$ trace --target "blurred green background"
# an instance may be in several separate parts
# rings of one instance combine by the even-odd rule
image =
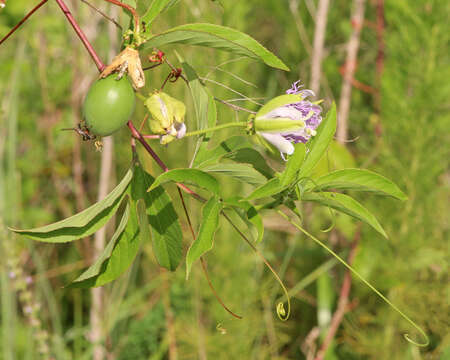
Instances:
[[[101,291],[103,304],[92,314],[94,294],[89,290],[63,288],[92,261],[93,239],[59,245],[35,243],[12,235],[5,226],[32,227],[56,221],[86,207],[97,200],[101,155],[91,143],[83,142],[72,132],[60,130],[77,124],[83,95],[96,76],[96,68],[54,1],[49,2],[0,48],[0,214],[1,288],[0,359],[247,359],[314,359],[335,309],[345,271],[330,256],[271,212],[265,215],[266,234],[259,248],[292,292],[292,316],[286,323],[278,320],[274,307],[282,294],[276,281],[260,260],[225,222],[221,222],[213,250],[206,257],[209,273],[219,295],[243,320],[232,318],[214,298],[198,263],[189,281],[185,281],[184,266],[169,274],[158,267],[147,243],[129,272]],[[395,181],[410,198],[406,203],[359,194],[360,201],[376,215],[390,237],[387,241],[367,226],[313,207],[305,207],[305,226],[338,252],[346,255],[355,236],[361,236],[354,267],[429,334],[431,342],[427,348],[414,347],[401,336],[406,333],[417,339],[421,336],[357,279],[352,282],[350,305],[325,359],[450,359],[448,268],[449,130],[450,68],[448,18],[450,3],[446,0],[373,0],[365,2],[365,21],[362,29],[355,78],[351,99],[348,142],[344,148],[336,146],[323,166],[334,168],[350,165],[374,170]],[[284,91],[298,78],[308,87],[311,79],[311,54],[318,0],[277,0],[231,1],[183,0],[154,21],[154,33],[187,22],[211,22],[247,32],[280,57],[292,70],[286,73],[218,51],[184,45],[163,47],[171,63],[177,64],[174,49],[193,65],[215,96],[251,109]],[[351,19],[352,1],[332,0],[328,12],[320,95],[327,109],[333,99],[339,104],[348,41],[353,29]],[[105,62],[120,51],[120,33],[82,1],[68,1],[68,5]],[[113,136],[114,147],[110,186],[116,184],[130,164],[129,134],[126,127]],[[190,138],[163,147],[155,144],[155,149],[171,168],[188,166],[195,143]],[[0,12],[0,37],[4,36],[36,3],[23,0],[9,0]],[[190,94],[182,81],[166,86],[166,91],[188,105],[187,125],[193,130],[195,122]],[[169,69],[162,66],[147,73],[147,91],[160,87]],[[106,1],[89,1],[124,24],[129,20]],[[219,123],[247,118],[219,104]],[[175,188],[169,187],[185,231],[185,250],[191,241]],[[248,194],[250,189],[229,181],[223,184],[229,194]],[[199,205],[187,198],[187,204],[195,226],[198,220]],[[143,152],[140,158],[154,175],[160,171]],[[146,114],[140,103],[133,118],[137,126]],[[282,165],[277,157],[268,155],[268,162],[278,170]],[[385,22],[381,36],[377,24],[381,7]],[[215,143],[234,133],[230,131],[214,134]],[[93,341],[92,332],[100,331],[100,344]],[[255,102],[235,100],[244,97],[227,89],[246,95]],[[20,278],[28,284],[20,288]]]

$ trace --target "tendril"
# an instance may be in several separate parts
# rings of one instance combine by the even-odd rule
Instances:
[[[242,238],[252,249],[261,259],[267,267],[272,273],[275,278],[281,287],[284,293],[287,300],[287,312],[284,306],[283,302],[278,303],[276,307],[277,317],[282,321],[286,321],[290,317],[291,307],[290,296],[288,291],[283,282],[279,276],[273,268],[268,261],[263,255],[250,241],[242,232],[232,221],[223,211],[222,214],[225,218],[231,225],[239,234]]]
[[[405,314],[395,305],[389,300],[363,277],[351,266],[343,259],[321,241],[307,231],[301,226],[295,222],[291,220],[288,216],[279,210],[277,212],[290,223],[303,233],[336,258],[340,262],[367,286],[393,309],[410,324],[424,337],[425,341],[423,342],[418,342],[412,339],[408,334],[404,334],[405,339],[409,342],[415,345],[420,347],[424,347],[428,346],[430,342],[428,337],[424,330],[412,320]]]

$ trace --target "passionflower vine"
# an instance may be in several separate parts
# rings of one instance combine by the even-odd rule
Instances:
[[[253,121],[254,132],[280,151],[282,157],[285,158],[285,154],[290,155],[294,152],[294,144],[300,142],[305,143],[309,141],[311,137],[316,136],[316,130],[322,120],[321,112],[322,110],[318,103],[305,100],[307,97],[314,96],[314,91],[307,89],[303,89],[298,80],[287,90],[285,95],[279,96],[271,100],[266,104],[257,112]]]
[[[155,92],[149,96],[149,98],[145,101],[145,105],[150,113],[151,117],[149,121],[150,130],[155,134],[160,135],[160,140],[161,144],[166,144],[177,138],[178,139],[183,138],[186,132],[186,128],[184,121],[186,110],[184,103],[174,98],[163,92]]]

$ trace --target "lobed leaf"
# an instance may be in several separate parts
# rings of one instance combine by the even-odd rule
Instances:
[[[124,231],[128,221],[130,213],[128,202],[126,208],[119,224],[116,230],[108,244],[100,255],[94,263],[70,284],[69,287],[75,287],[79,286],[83,287],[85,285],[81,284],[86,280],[95,277],[101,273],[103,264],[110,258],[117,241]],[[86,282],[87,287],[89,287],[87,284]]]
[[[262,241],[264,234],[264,225],[261,216],[253,205],[250,202],[241,200],[240,198],[233,198],[225,200],[225,205],[232,207],[235,211],[247,225],[250,231],[254,230],[257,234],[255,237],[257,242]]]
[[[267,178],[270,178],[274,176],[274,170],[267,165],[267,162],[261,154],[257,151],[252,148],[246,147],[235,150],[223,156],[223,158],[227,158],[239,163],[246,163],[252,165],[252,167],[263,175]]]
[[[145,23],[146,27],[149,28],[154,19],[162,12],[166,10],[177,3],[180,0],[153,0],[149,7],[147,4],[149,0],[142,0],[138,2],[138,10],[142,14],[140,20]],[[146,8],[146,10],[143,9]]]
[[[220,191],[220,187],[218,181],[214,177],[203,171],[196,169],[174,169],[163,173],[156,178],[153,184],[149,187],[147,191],[151,191],[160,185],[166,183],[170,181],[192,184],[203,188],[211,192],[216,195],[219,195]]]
[[[126,271],[130,267],[138,253],[142,236],[145,232],[141,232],[137,212],[137,203],[131,200],[128,205],[129,211],[129,216],[124,229],[120,233],[116,232],[112,239],[105,250],[102,254],[100,259],[70,285],[72,287],[96,287],[104,285],[116,279]],[[112,251],[108,254],[111,247]],[[123,217],[121,223],[125,220]]]
[[[306,152],[306,148],[305,144],[301,143],[297,143],[295,146],[295,150],[293,154],[289,158],[286,165],[285,169],[280,177],[280,182],[283,187],[287,186],[295,181],[297,177],[297,175],[304,160]]]
[[[79,213],[58,222],[41,227],[23,230],[9,228],[13,231],[34,240],[55,243],[70,242],[91,235],[106,224],[109,219],[114,215],[123,199],[129,184],[132,178],[133,174],[130,169],[121,181],[105,198]]]
[[[188,279],[193,263],[196,261],[204,254],[208,251],[212,249],[214,240],[215,233],[218,227],[219,219],[219,215],[222,208],[222,204],[217,197],[213,197],[203,206],[202,216],[202,220],[197,238],[193,242],[188,251],[186,257],[186,276]]]
[[[217,121],[217,110],[214,98],[207,88],[203,84],[194,69],[178,54],[177,54],[182,66],[183,70],[188,81],[188,85],[193,101],[196,114],[197,124],[197,129],[204,129],[215,126]],[[209,141],[212,134],[206,133],[198,138],[195,151],[194,152],[194,156],[191,162],[193,164],[197,156],[200,156],[208,153],[207,144]]]
[[[391,196],[400,200],[407,200],[407,196],[403,193],[397,185],[385,177],[369,170],[359,169],[346,169],[334,171],[315,180],[314,184],[309,182],[312,191],[321,191],[331,189],[365,191],[373,192],[382,195]]]
[[[201,23],[195,23],[191,24],[186,24],[172,28],[149,39],[143,46],[143,50],[152,50],[166,44],[177,43],[210,47],[230,52],[237,55],[244,56],[261,61],[272,67],[288,71],[290,70],[281,60],[250,36],[234,29],[213,24]]]
[[[234,163],[219,163],[204,167],[203,171],[221,174],[232,177],[240,181],[253,185],[258,186],[267,182],[267,179],[260,173],[252,167],[248,165],[244,164]]]
[[[284,190],[284,187],[282,186],[278,177],[274,177],[267,182],[256,189],[246,198],[247,201],[259,199],[272,196],[279,193]]]
[[[216,163],[220,158],[224,156],[235,152],[240,149],[246,148],[251,146],[251,144],[247,138],[242,136],[233,136],[222,142],[216,147],[210,150],[205,151],[201,153],[199,152],[193,162],[193,166],[197,167],[201,169],[202,167]]]
[[[306,201],[315,202],[329,207],[358,219],[368,224],[385,237],[387,238],[387,234],[372,213],[364,207],[357,201],[351,197],[340,193],[326,192],[319,193],[308,193],[303,195],[302,201]]]
[[[332,140],[336,130],[336,107],[334,103],[325,118],[318,127],[316,136],[313,139],[309,148],[309,151],[300,169],[298,176],[299,178],[304,177],[308,177],[311,173],[318,162],[321,158],[324,153]]]
[[[154,178],[149,174],[138,164],[135,168],[135,180],[132,184],[131,190],[135,198],[144,201],[144,209],[141,211],[146,214],[147,219],[142,218],[141,224],[146,222],[150,226],[148,238],[152,238],[152,246],[154,254],[159,265],[173,272],[180,263],[182,256],[182,233],[177,214],[173,206],[171,199],[164,189],[160,186],[149,192],[146,191],[154,182]]]
[[[139,171],[144,180],[144,189],[145,212],[147,216],[147,220],[150,225],[153,251],[159,265],[171,271],[175,271],[182,258],[182,240],[183,236],[177,213],[169,196],[166,192],[163,187],[159,186],[149,192],[145,192],[145,190],[154,182],[154,178],[143,170]]]

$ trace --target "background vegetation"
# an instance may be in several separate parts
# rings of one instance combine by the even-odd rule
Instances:
[[[4,225],[27,228],[55,221],[86,207],[97,200],[101,154],[89,143],[83,143],[74,133],[59,131],[77,123],[83,97],[97,70],[54,2],[49,2],[0,48],[0,176],[1,326],[0,359],[36,359],[48,348],[54,359],[313,359],[325,335],[336,307],[345,271],[332,258],[274,214],[268,213],[264,219],[267,231],[259,248],[284,280],[293,297],[292,319],[280,323],[273,309],[280,294],[278,284],[250,248],[237,237],[223,221],[212,251],[206,256],[209,274],[220,296],[243,320],[234,319],[220,306],[209,289],[199,265],[186,283],[182,267],[172,274],[159,269],[149,248],[145,247],[129,272],[102,290],[102,306],[92,313],[94,294],[89,290],[63,288],[92,261],[93,239],[70,245],[38,244],[12,235]],[[352,282],[349,308],[327,354],[327,359],[450,359],[448,272],[448,146],[450,82],[448,17],[450,6],[447,0],[385,1],[366,1],[349,118],[349,143],[330,153],[326,167],[355,166],[375,170],[394,180],[410,196],[406,203],[360,195],[367,207],[377,216],[389,235],[388,241],[367,226],[358,226],[353,220],[310,208],[305,209],[307,227],[344,256],[355,239],[359,239],[354,266],[391,300],[427,330],[432,343],[424,350],[407,343],[400,334],[415,332],[358,280]],[[317,1],[279,0],[232,1],[182,0],[154,22],[154,32],[187,22],[209,22],[229,26],[250,34],[285,61],[292,72],[281,72],[244,59],[237,60],[226,53],[193,47],[164,47],[169,59],[176,64],[175,48],[204,76],[217,97],[224,99],[240,98],[226,86],[261,102],[285,91],[297,78],[310,85],[311,51],[315,25]],[[333,0],[328,13],[320,94],[327,108],[333,99],[339,104],[346,58],[346,45],[353,30],[351,18],[352,1]],[[67,3],[105,61],[120,51],[119,31],[80,0]],[[126,128],[114,135],[114,164],[110,177],[110,188],[124,174],[130,162],[129,133]],[[155,145],[158,152],[171,167],[186,166],[194,144],[188,139],[163,147]],[[0,14],[0,37],[7,33],[32,7],[28,0],[10,0]],[[186,102],[193,115],[190,96],[182,80],[168,87],[166,92]],[[168,69],[157,68],[148,75],[148,90],[160,87]],[[125,24],[127,18],[104,1],[94,0],[90,2]],[[236,114],[226,106],[219,106],[219,122],[234,121]],[[222,183],[230,194],[250,191],[237,183]],[[187,198],[188,208],[195,223],[200,206]],[[160,170],[142,153],[147,169],[156,175]],[[140,104],[133,119],[138,125],[145,113]],[[100,345],[91,339],[93,330],[100,330]],[[385,20],[380,32],[379,14],[380,6]],[[267,159],[274,167],[281,166],[276,157]],[[251,102],[239,103],[254,110],[258,106]],[[215,134],[217,142],[232,132]],[[195,124],[190,114],[186,124]],[[191,239],[185,235],[186,248]]]

